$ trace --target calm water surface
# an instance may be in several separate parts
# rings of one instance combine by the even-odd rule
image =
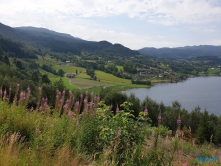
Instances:
[[[159,103],[162,101],[166,106],[170,106],[172,105],[172,101],[176,100],[180,102],[182,107],[189,111],[193,110],[196,106],[200,107],[202,112],[205,108],[206,109],[211,113],[213,113],[217,115],[221,115],[221,77],[195,77],[197,78],[192,78],[188,79],[185,81],[177,83],[164,83],[158,84],[148,89],[149,88],[142,88],[130,89],[124,92],[128,95],[132,93],[142,101],[148,96],[152,99]]]

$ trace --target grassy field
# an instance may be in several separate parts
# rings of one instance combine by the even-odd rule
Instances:
[[[220,68],[219,70],[212,68],[208,68],[208,75],[216,75],[220,73],[221,72]]]
[[[78,89],[80,89],[78,87],[71,84],[70,83],[69,79],[65,77],[60,77],[48,72],[44,71],[45,70],[40,70],[41,74],[47,74],[48,76],[48,77],[52,83],[60,79],[62,79],[62,81],[63,81],[65,86],[67,86],[65,87],[71,90]]]
[[[123,71],[123,66],[116,65],[118,66],[116,66],[118,69],[118,71]]]
[[[48,55],[45,56],[41,57],[43,56],[38,56],[38,60],[36,62],[41,65],[45,64],[48,65],[52,65],[52,66],[58,63],[60,63],[60,61],[56,61],[58,60],[52,58]]]
[[[60,69],[61,69],[66,73],[76,73],[76,70],[78,74],[81,73],[87,72],[86,71],[86,69],[81,67],[73,66],[67,66],[69,65],[66,66],[54,65],[53,68],[54,69],[57,71]]]
[[[75,73],[77,70],[77,74],[76,78],[70,79],[69,79],[65,77],[60,77],[47,72],[43,70],[40,70],[42,74],[47,74],[50,80],[53,82],[60,79],[61,78],[67,88],[73,90],[78,88],[81,89],[88,89],[89,91],[98,92],[100,91],[102,87],[112,87],[114,91],[115,90],[123,90],[127,89],[132,88],[149,87],[146,85],[141,85],[131,84],[131,80],[120,78],[108,73],[102,72],[104,71],[95,70],[95,74],[97,78],[100,81],[90,80],[90,75],[89,77],[86,73],[86,69],[81,67],[73,66],[61,66],[57,64],[56,60],[53,59],[49,56],[45,56],[44,59],[40,56],[39,55],[38,63],[40,64],[44,64],[46,59],[49,64],[53,65],[53,70],[54,68],[57,72],[60,68],[61,69],[66,73]],[[124,66],[117,66],[118,70],[122,70]]]
[[[80,88],[81,89],[86,89],[96,87],[104,86],[105,87],[114,85],[112,84],[106,83],[98,81],[88,79],[78,78],[72,78],[74,79],[70,79],[70,83],[75,86]]]
[[[103,71],[96,70],[95,73],[95,74],[97,77],[98,80],[99,78],[101,82],[103,82],[115,84],[130,84],[131,82],[130,80],[117,77],[111,74],[103,72]]]

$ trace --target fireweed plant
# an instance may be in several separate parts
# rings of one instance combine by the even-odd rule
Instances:
[[[198,147],[167,134],[169,129],[161,125],[163,118],[159,112],[157,128],[149,125],[151,121],[148,115],[148,109],[146,108],[139,113],[138,117],[135,117],[131,109],[132,103],[126,101],[114,110],[112,106],[105,105],[103,101],[100,101],[100,97],[88,92],[82,93],[78,99],[71,92],[56,90],[55,105],[51,110],[47,97],[42,97],[42,87],[37,88],[39,92],[36,107],[27,107],[28,102],[31,97],[31,89],[28,87],[25,92],[20,90],[20,84],[17,85],[13,102],[8,101],[11,96],[11,89],[0,90],[0,161],[1,165],[80,165],[110,165],[114,166],[121,165],[136,166],[155,165],[198,165],[197,156],[217,156],[217,161],[211,164],[220,165],[221,153],[217,148],[214,152],[213,144],[205,145]],[[181,120],[179,116],[179,123],[180,126]]]

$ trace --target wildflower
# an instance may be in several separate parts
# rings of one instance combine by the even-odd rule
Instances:
[[[40,91],[43,89],[40,87],[37,89]]]
[[[60,99],[60,103],[64,102],[63,101],[63,99]]]
[[[183,166],[188,166],[187,163],[184,163]]]
[[[30,92],[30,87],[28,85],[27,91]]]
[[[160,123],[162,119],[160,115],[158,117],[158,122]]]
[[[83,98],[83,94],[82,95],[81,93],[80,98]]]
[[[63,90],[62,94],[65,95],[65,90]]]
[[[153,138],[155,134],[153,130],[151,135]]]
[[[88,95],[88,91],[86,91],[86,97]]]
[[[169,144],[168,135],[166,136],[165,145],[168,145]]]
[[[98,101],[100,101],[100,97],[98,95],[97,100]]]
[[[17,84],[17,87],[20,87],[20,84]]]
[[[70,117],[72,117],[72,112],[70,110],[68,113],[69,118]]]
[[[78,101],[74,104],[77,106],[79,106],[79,101]]]
[[[148,114],[148,110],[147,107],[144,111],[144,116]]]
[[[20,94],[21,99],[24,95],[25,97],[25,95],[22,91]]]
[[[116,114],[119,113],[119,109],[117,105],[116,112]]]
[[[39,108],[40,113],[41,112],[43,108],[42,107],[41,105]]]
[[[36,135],[37,134],[40,132],[39,128],[36,128],[35,131]]]
[[[12,90],[10,86],[9,91],[11,91]]]
[[[70,89],[69,93],[70,97],[72,95],[72,91]]]
[[[122,135],[121,134],[121,130],[119,129],[117,133],[118,136]]]
[[[84,103],[87,103],[87,99],[84,99]]]
[[[59,97],[59,95],[56,95],[56,99],[60,98]]]
[[[109,108],[109,110],[112,110],[113,106],[112,103]]]
[[[78,128],[80,126],[79,121],[78,121],[76,125]]]
[[[68,105],[66,104],[62,107],[65,109],[69,108],[68,107]]]
[[[33,105],[30,109],[30,111],[33,111],[34,109]]]
[[[181,123],[181,119],[178,119],[177,122],[178,125],[182,124]]]

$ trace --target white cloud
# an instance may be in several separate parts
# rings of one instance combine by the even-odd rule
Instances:
[[[104,0],[62,0],[64,1],[53,0],[0,0],[0,22],[14,27],[19,26],[30,26],[43,27],[60,32],[72,34],[74,36],[87,40],[106,40],[115,43],[121,43],[130,48],[137,49],[146,46],[162,47],[167,46],[171,47],[180,46],[181,44],[167,38],[167,34],[154,37],[149,34],[136,34],[136,32],[124,32],[125,28],[119,28],[119,31],[114,30],[97,22],[93,21],[93,17],[103,17],[108,19],[109,17],[121,15],[125,15],[132,18],[137,18],[141,20],[145,23],[170,26],[175,29],[174,25],[179,25],[187,28],[196,31],[202,27],[201,31],[208,32],[217,32],[217,27],[206,26],[209,24],[221,24],[221,4],[220,0]],[[210,41],[217,43],[220,41],[215,39]]]
[[[71,0],[56,1],[48,0],[34,0],[36,1],[24,0],[20,1],[12,0],[7,1],[3,0],[5,1],[0,1],[1,3],[0,10],[1,8],[1,14],[20,13],[20,12],[24,13],[49,14],[56,14],[69,16],[76,17],[104,17],[116,15],[125,14],[132,18],[137,17],[143,19],[151,20],[156,23],[169,25],[172,24],[195,23],[216,22],[221,22],[221,6],[217,5],[220,0],[142,0],[144,1],[136,0],[105,0],[80,0]]]

